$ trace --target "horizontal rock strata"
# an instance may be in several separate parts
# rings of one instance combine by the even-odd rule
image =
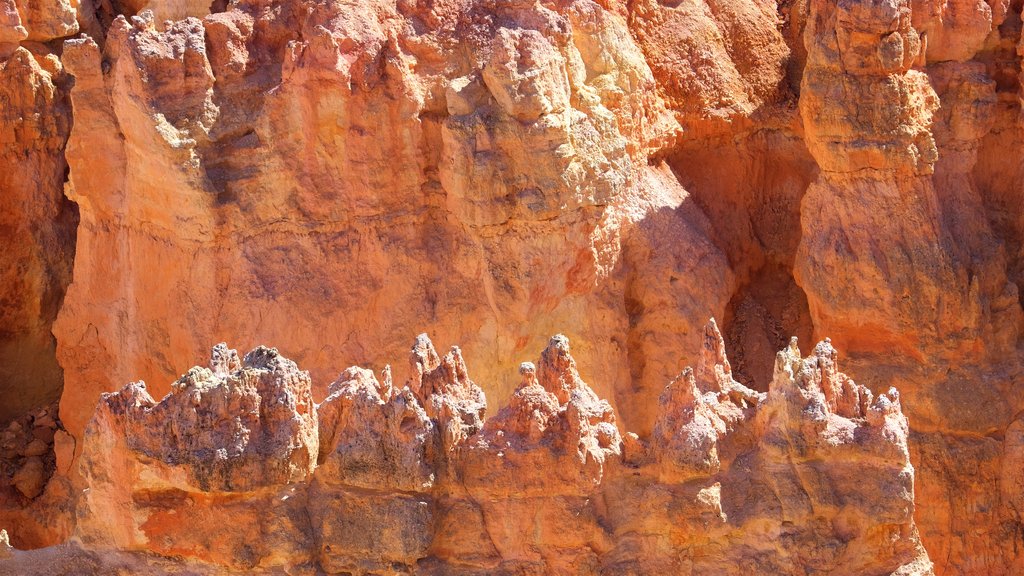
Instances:
[[[664,386],[690,364],[698,387],[718,380],[699,371],[706,317],[718,317],[734,380],[753,392],[735,392],[737,407],[775,386],[777,357],[793,334],[808,343],[831,337],[847,373],[878,392],[897,386],[910,427],[908,450],[916,472],[914,520],[939,576],[1024,574],[1024,524],[1021,428],[1024,417],[1024,158],[1022,1],[1001,0],[0,0],[0,525],[19,549],[55,546],[75,534],[87,431],[98,399],[134,379],[150,383],[123,402],[137,426],[164,428],[161,417],[185,410],[192,395],[247,411],[267,393],[278,368],[250,366],[250,376],[179,374],[221,339],[248,350],[268,341],[310,372],[308,398],[294,397],[296,409],[344,390],[362,390],[358,404],[373,413],[369,377],[353,373],[334,386],[338,357],[375,369],[404,356],[412,327],[461,346],[459,353],[431,355],[421,345],[415,362],[374,374],[390,426],[421,409],[431,424],[407,439],[435,456],[400,489],[416,499],[448,490],[473,437],[496,440],[460,362],[467,360],[493,415],[509,409],[553,415],[564,406],[608,443],[613,412],[624,447],[668,442],[660,400]],[[333,494],[339,481],[317,481],[316,461],[335,437],[277,427],[293,406],[283,399],[278,414],[214,426],[205,439],[136,439],[131,447],[155,462],[174,461],[181,490],[249,493],[291,480]],[[519,362],[565,329],[585,380],[612,411],[574,404],[572,383],[550,384],[543,361],[533,367],[539,384],[557,398],[557,410],[537,388],[520,389]],[[721,401],[695,409],[716,430],[750,420]],[[830,392],[829,411],[856,419],[870,414],[860,394]],[[218,465],[201,465],[214,445],[237,434],[253,440],[226,445]],[[547,437],[548,425],[522,424],[531,443]],[[392,443],[352,444],[353,459]],[[152,465],[124,465],[124,482]],[[725,439],[715,439],[720,465],[728,460]],[[486,478],[469,478],[466,490],[485,490]],[[477,543],[480,554],[493,559],[497,544]],[[339,431],[354,425],[338,410],[333,412]],[[34,439],[36,415],[53,418]],[[393,396],[407,384],[416,404]],[[175,401],[164,407],[155,401],[173,391]],[[322,467],[350,465],[323,456]],[[357,557],[342,549],[337,566]]]

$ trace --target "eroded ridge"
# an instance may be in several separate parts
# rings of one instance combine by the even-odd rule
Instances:
[[[320,405],[311,401],[309,376],[275,350],[260,346],[241,359],[223,343],[214,348],[209,368],[193,368],[157,403],[140,381],[103,397],[87,430],[80,464],[87,487],[77,504],[79,521],[72,543],[37,551],[0,550],[28,574],[44,574],[57,561],[83,557],[97,570],[170,573],[413,574],[570,574],[741,573],[804,574],[811,570],[842,574],[932,574],[912,519],[914,471],[907,452],[907,424],[896,389],[875,395],[839,371],[838,354],[827,339],[802,358],[795,339],[778,354],[769,391],[757,392],[735,381],[716,323],[707,324],[697,366],[686,370],[662,392],[654,431],[647,439],[620,430],[612,407],[582,379],[565,335],[553,336],[537,362],[520,366],[521,383],[506,406],[485,421],[486,403],[457,346],[441,357],[426,334],[417,337],[410,354],[410,379],[399,389],[388,366],[379,375],[358,366],[344,370]]]

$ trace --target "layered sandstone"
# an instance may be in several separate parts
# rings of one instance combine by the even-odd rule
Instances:
[[[275,350],[259,347],[242,359],[222,344],[214,348],[210,368],[192,368],[160,402],[154,402],[141,382],[104,396],[87,428],[80,465],[86,487],[75,504],[78,521],[71,543],[34,551],[8,550],[7,565],[23,574],[51,573],[70,562],[84,561],[92,570],[143,573],[513,574],[804,573],[810,570],[850,573],[931,574],[931,566],[913,523],[914,470],[909,461],[907,423],[895,388],[876,397],[838,370],[836,351],[825,341],[802,359],[795,340],[777,356],[774,377],[766,393],[758,393],[733,380],[720,333],[713,321],[704,330],[700,364],[669,384],[661,395],[654,432],[648,442],[621,431],[612,408],[581,379],[566,336],[553,336],[536,364],[522,363],[520,384],[507,406],[483,421],[486,403],[456,347],[442,358],[425,335],[418,337],[410,355],[411,380],[399,389],[389,375],[355,367],[343,371],[319,406],[309,401],[309,376]]]
[[[881,404],[898,404],[909,420],[908,452],[916,470],[913,515],[937,574],[1011,574],[1024,571],[1020,494],[1024,230],[1021,112],[1021,4],[1004,0],[694,0],[184,1],[0,0],[0,453],[0,523],[17,549],[52,546],[77,534],[115,543],[101,553],[74,545],[45,553],[91,566],[170,565],[140,552],[202,557],[204,547],[170,513],[154,522],[155,539],[130,531],[115,538],[74,513],[88,485],[97,506],[199,507],[189,521],[214,522],[228,514],[267,519],[290,563],[372,571],[433,557],[431,570],[562,570],[561,562],[629,573],[637,557],[687,570],[726,570],[713,563],[754,533],[787,553],[756,571],[875,569],[854,554],[895,524],[907,544],[907,520],[890,509],[869,521],[851,517],[815,483],[803,508],[777,511],[757,501],[728,502],[738,451],[754,451],[775,495],[826,477],[840,494],[855,490],[854,461],[898,482],[876,487],[881,495],[907,489],[896,460],[872,460],[871,432],[899,427]],[[627,518],[633,509],[593,511],[629,466],[661,496],[664,483],[691,482],[710,524],[672,533],[677,517]],[[852,377],[878,391],[898,386],[901,397],[872,397],[835,374],[831,351],[815,348],[811,364],[777,358],[794,334],[803,342],[832,339]],[[281,347],[235,367],[228,358],[206,372],[178,373],[222,339],[251,350],[264,341]],[[219,565],[247,571],[278,545],[242,550],[243,532],[226,530]],[[442,355],[419,340],[411,363],[385,369],[418,329],[462,346]],[[519,361],[564,329],[580,367],[567,365],[557,344],[532,369]],[[224,407],[251,416],[217,423],[204,439],[184,438],[170,421],[208,425]],[[693,532],[713,535],[688,560],[665,558]],[[801,527],[826,517],[835,540],[815,540]],[[722,319],[723,353],[702,327],[709,315]],[[84,454],[104,434],[115,463]],[[772,389],[820,416],[808,424]],[[622,507],[653,501],[631,483]],[[874,567],[893,571],[902,552],[891,548]],[[366,537],[393,524],[419,536]],[[251,412],[269,396],[282,399],[272,415]],[[338,357],[368,367],[336,376]],[[853,457],[843,450],[848,432],[864,442]],[[784,454],[796,463],[788,472],[770,463]],[[88,428],[103,393],[104,401],[99,428]],[[717,489],[727,526],[715,525]],[[530,513],[538,501],[554,510],[549,517]],[[368,436],[363,420],[386,423]],[[311,371],[303,377],[280,354]],[[151,387],[120,388],[142,377]],[[307,509],[321,516],[295,525]],[[329,505],[309,507],[311,492]]]

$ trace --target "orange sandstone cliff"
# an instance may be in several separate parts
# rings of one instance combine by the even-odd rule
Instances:
[[[1016,0],[530,0],[0,0],[0,530],[0,574],[108,573],[427,574],[1024,574],[1024,179],[1021,105],[1022,3]],[[217,345],[207,368],[190,369],[220,340],[253,351],[243,356]],[[461,346],[441,356],[432,345],[421,333]],[[795,343],[819,342],[803,359]]]

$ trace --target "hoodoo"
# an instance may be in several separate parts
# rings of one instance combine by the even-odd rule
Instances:
[[[1024,148],[1022,0],[0,0],[0,576],[31,574],[722,574],[1008,576],[1024,573]]]

